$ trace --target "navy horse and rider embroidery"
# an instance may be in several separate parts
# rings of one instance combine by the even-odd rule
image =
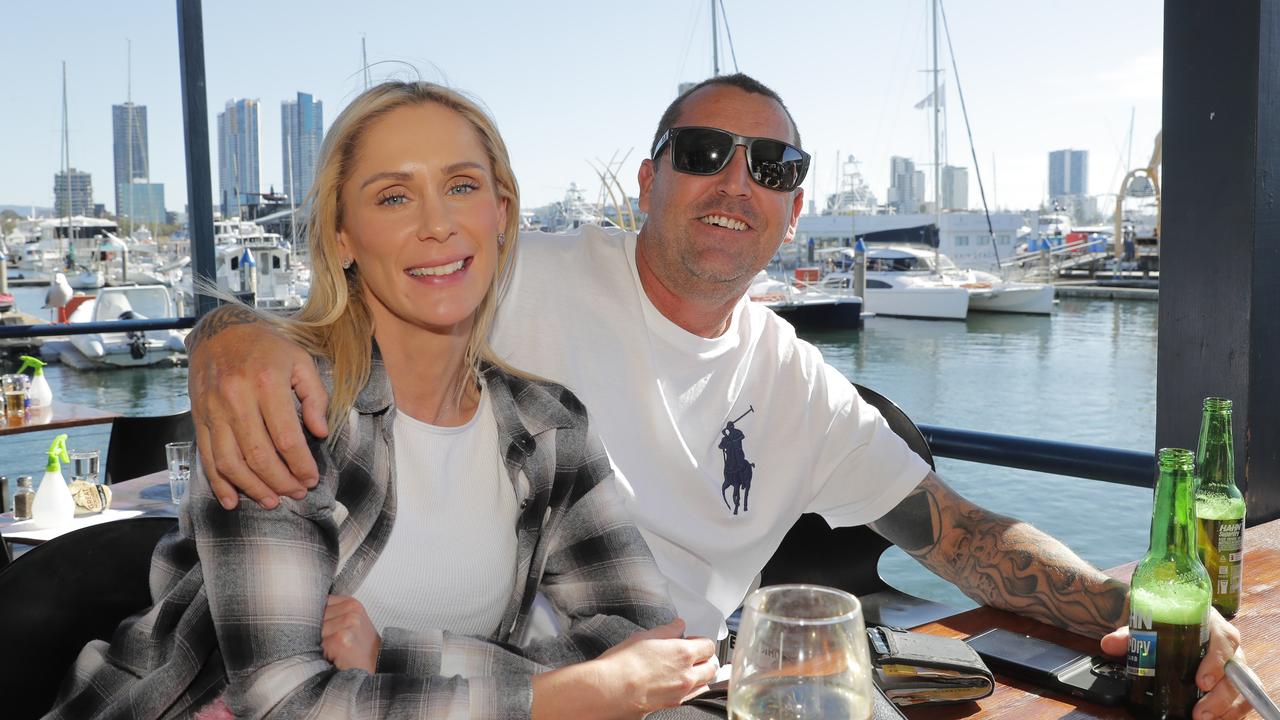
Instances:
[[[722,432],[722,437],[718,445],[722,452],[724,463],[724,481],[721,492],[727,508],[732,510],[734,515],[739,514],[739,505],[744,513],[748,511],[748,500],[753,473],[754,464],[747,460],[743,447],[744,433],[736,427],[736,423],[755,410],[750,405],[748,411],[734,420],[728,421]],[[733,505],[731,509],[725,493],[731,486],[733,490]]]

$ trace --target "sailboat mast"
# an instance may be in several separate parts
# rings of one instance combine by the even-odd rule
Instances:
[[[713,76],[720,76],[718,42],[718,26],[716,0],[710,0],[711,10],[711,25],[713,56]]]
[[[362,68],[364,83],[364,89],[368,90],[371,83],[368,63],[367,58],[366,38],[363,35],[361,40],[362,52]]]
[[[940,155],[940,141],[941,99],[939,91],[938,36],[938,0],[931,0],[932,50],[933,61],[932,66],[933,87],[934,135],[933,157],[934,163],[934,205],[935,225],[937,229],[939,244],[941,232],[940,222],[941,212],[940,178],[941,174]],[[935,246],[934,251],[936,268],[938,264],[939,247]]]
[[[134,195],[133,138],[135,130],[135,113],[131,97],[131,40],[127,40],[127,67],[126,128],[126,141],[127,171],[125,187],[128,194],[128,205],[130,228],[130,236],[134,231],[136,225],[134,203]]]
[[[69,156],[69,140],[66,77],[66,62],[62,60],[62,145],[63,165],[67,226],[64,237],[59,239],[59,262],[65,255],[63,238],[70,238],[72,223],[71,217],[73,207],[71,188]]]

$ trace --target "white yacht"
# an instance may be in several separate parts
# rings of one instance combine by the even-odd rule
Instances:
[[[954,298],[957,290],[964,293],[968,311],[1051,314],[1054,300],[1054,288],[1050,284],[1007,281],[991,273],[970,269],[960,269],[946,256],[927,246],[894,243],[885,245],[872,245],[867,252],[867,310],[878,314],[936,318],[961,319],[967,317],[946,304],[947,289]],[[851,264],[854,252],[851,248],[833,248],[819,253],[838,256],[843,267]],[[830,273],[824,281],[835,287],[851,280],[851,273]],[[936,297],[928,300],[930,288]],[[887,302],[889,309],[878,309]],[[910,287],[911,293],[901,293]]]
[[[970,269],[948,268],[944,265],[951,262],[944,256],[940,256],[943,278],[969,291],[969,310],[974,311],[1047,315],[1052,314],[1055,296],[1054,286],[1046,283],[1039,283],[1008,281],[990,273]]]
[[[870,247],[867,252],[865,311],[878,315],[925,319],[965,320],[970,308],[970,290],[953,285],[933,269],[931,250],[904,245]],[[854,273],[847,271],[829,272],[819,283],[823,289],[833,290],[853,287]],[[837,254],[853,253],[849,248],[838,248]]]
[[[226,292],[236,294],[253,294],[255,306],[265,309],[293,309],[301,306],[307,283],[299,283],[299,268],[295,266],[289,244],[278,234],[265,232],[257,223],[233,220],[215,222],[215,252],[217,287]],[[183,276],[180,284],[183,302],[191,302],[191,269],[189,265],[182,267]]]

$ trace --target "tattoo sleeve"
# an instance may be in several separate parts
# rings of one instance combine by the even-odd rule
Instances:
[[[192,352],[205,340],[216,335],[231,326],[265,322],[262,317],[249,308],[232,304],[225,304],[211,311],[202,318],[188,335],[185,342],[188,353]]]
[[[1014,612],[1085,635],[1100,637],[1127,623],[1127,585],[1108,577],[1081,559],[1060,542],[1028,524],[986,510],[964,499],[932,473],[894,509],[873,524],[872,528],[977,602]]]

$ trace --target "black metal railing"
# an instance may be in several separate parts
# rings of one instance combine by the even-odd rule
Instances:
[[[1155,454],[1135,451],[921,424],[919,428],[934,454],[941,457],[1140,487],[1152,487],[1156,465]]]
[[[82,323],[27,325],[0,325],[0,339],[61,336],[98,333],[149,331],[176,329],[188,329],[194,327],[198,318],[192,317],[130,320],[116,320]]]

